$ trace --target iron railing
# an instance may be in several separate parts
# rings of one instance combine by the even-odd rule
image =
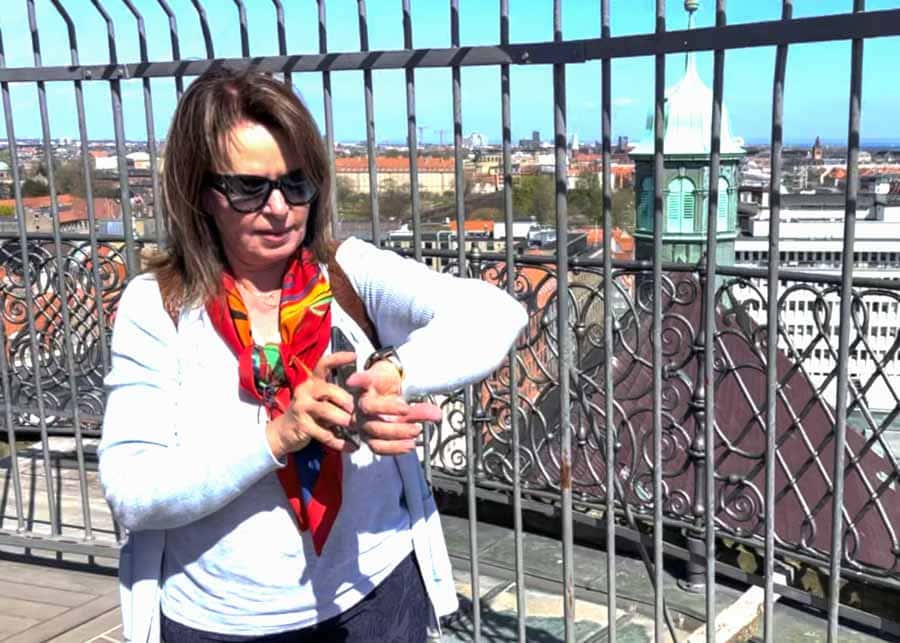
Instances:
[[[900,592],[900,502],[896,495],[900,465],[885,440],[887,426],[900,412],[900,400],[889,364],[898,356],[896,341],[876,359],[868,344],[867,299],[900,300],[897,281],[853,278],[853,261],[844,261],[840,276],[781,270],[778,264],[783,102],[788,50],[797,43],[852,40],[843,258],[852,257],[857,195],[862,61],[864,40],[900,34],[900,10],[866,11],[862,0],[847,14],[793,19],[791,0],[784,0],[781,20],[728,26],[725,0],[717,0],[715,27],[667,31],[665,2],[657,0],[654,33],[612,37],[609,0],[601,0],[600,37],[571,41],[563,37],[562,0],[555,0],[551,40],[529,43],[510,43],[508,0],[500,0],[500,42],[493,46],[461,46],[458,0],[449,1],[450,47],[415,49],[409,0],[402,0],[403,49],[370,52],[365,0],[358,0],[359,52],[328,52],[325,1],[318,0],[318,52],[288,52],[283,4],[274,0],[278,55],[251,56],[245,3],[235,0],[241,39],[241,57],[217,59],[206,9],[200,0],[191,0],[192,10],[179,14],[164,0],[140,3],[121,0],[136,22],[140,60],[120,63],[110,2],[90,1],[107,28],[108,63],[79,62],[79,31],[63,0],[40,5],[66,24],[70,65],[44,66],[36,0],[25,0],[34,65],[8,68],[0,32],[0,80],[16,212],[13,229],[0,229],[0,379],[4,428],[12,453],[6,470],[0,543],[115,557],[119,534],[113,524],[98,525],[89,440],[98,438],[104,402],[102,379],[109,365],[109,337],[118,298],[129,277],[140,269],[140,250],[163,232],[152,79],[171,79],[179,96],[187,79],[220,64],[281,74],[289,84],[296,73],[322,76],[325,138],[334,169],[334,135],[331,72],[362,71],[370,186],[377,185],[373,70],[405,70],[413,258],[437,260],[444,270],[486,279],[517,297],[529,309],[531,324],[503,366],[490,379],[442,398],[446,420],[426,433],[425,471],[436,487],[464,492],[468,502],[473,618],[476,641],[481,631],[477,523],[480,496],[511,504],[516,538],[515,570],[519,640],[525,640],[524,514],[530,509],[555,512],[559,519],[566,640],[574,640],[574,524],[586,522],[605,534],[608,608],[615,615],[617,538],[635,542],[653,581],[657,641],[668,635],[663,569],[667,554],[686,559],[689,581],[706,592],[707,640],[714,640],[717,575],[764,586],[764,640],[776,640],[773,617],[776,594],[808,604],[826,614],[828,638],[836,641],[839,616],[900,636],[900,618],[841,601],[845,581]],[[655,57],[654,122],[664,121],[665,56],[686,51],[714,51],[710,177],[718,176],[725,51],[738,48],[776,46],[772,108],[769,265],[766,269],[719,266],[713,251],[698,266],[612,260],[611,61],[636,56]],[[566,68],[600,60],[603,198],[603,259],[571,255],[563,242],[550,257],[519,256],[513,244],[510,70],[515,65],[552,65],[557,238],[565,239],[569,224],[566,193]],[[461,68],[496,65],[500,71],[505,253],[423,249],[418,183],[416,70],[433,67],[451,69],[456,186],[463,185]],[[86,235],[62,231],[53,164],[48,162],[51,233],[27,230],[11,85],[36,87],[44,160],[53,156],[46,86],[72,82],[78,122],[88,226]],[[118,166],[122,233],[98,233],[83,88],[92,82],[109,87]],[[132,211],[121,83],[141,78],[153,205],[143,220]],[[71,436],[81,515],[64,517],[50,437]],[[19,439],[32,434],[41,436],[36,460],[46,494],[46,520],[34,519],[35,493],[23,487]],[[786,304],[800,290],[811,301],[808,324],[817,330],[799,347],[784,333]],[[149,60],[143,11],[165,13],[172,60]],[[664,155],[662,131],[655,132],[653,248],[661,258]],[[825,593],[808,592],[775,574],[798,564],[828,580]],[[183,60],[179,24],[198,21],[206,57]],[[868,408],[867,393],[877,380],[891,392],[893,409],[880,419]],[[737,543],[760,559],[759,571],[747,572],[727,562],[728,543]],[[717,181],[711,179],[706,247],[716,246]],[[866,382],[851,381],[850,354],[873,359]],[[818,379],[809,374],[815,350],[825,351],[835,366]],[[383,239],[377,190],[370,191],[372,237]],[[455,204],[459,231],[466,220],[464,193],[458,189]],[[616,640],[616,619],[609,618],[608,640]]]

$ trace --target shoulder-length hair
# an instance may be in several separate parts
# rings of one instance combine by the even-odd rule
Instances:
[[[156,273],[167,308],[174,311],[184,305],[203,304],[220,294],[222,270],[227,263],[219,234],[213,218],[202,210],[201,200],[206,173],[219,168],[226,157],[228,137],[232,129],[242,121],[256,122],[280,133],[298,156],[303,173],[319,187],[316,199],[311,203],[303,246],[310,249],[317,260],[323,263],[327,258],[327,245],[330,239],[331,178],[326,150],[317,127],[307,108],[289,86],[263,73],[249,71],[237,72],[226,69],[214,69],[206,72],[191,83],[180,99],[165,143],[162,176],[162,205],[167,216],[168,243],[165,250],[149,258],[148,269]]]

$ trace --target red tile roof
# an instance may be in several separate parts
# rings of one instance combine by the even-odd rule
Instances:
[[[464,232],[478,232],[491,233],[494,228],[494,220],[477,220],[473,219],[464,221]],[[457,221],[451,221],[450,225],[450,229],[455,232],[457,231]]]
[[[93,201],[95,216],[95,220],[108,220],[120,218],[120,208],[118,202],[113,199],[107,198],[95,198]],[[88,220],[87,204],[86,200],[81,198],[75,198],[71,207],[60,212],[60,223]]]
[[[29,197],[23,198],[23,203],[24,207],[34,209],[49,208],[51,203],[50,196],[41,196],[39,197]],[[57,195],[57,206],[62,207],[72,204],[75,197],[68,194]],[[16,199],[1,199],[0,206],[10,206],[15,207]]]
[[[454,172],[454,160],[445,158],[424,156],[417,159],[418,172]],[[353,157],[340,157],[335,159],[336,171],[341,172],[357,172],[368,171],[368,158],[363,156],[355,156]],[[376,167],[379,172],[403,171],[409,172],[409,157],[394,157],[378,156],[376,160]]]

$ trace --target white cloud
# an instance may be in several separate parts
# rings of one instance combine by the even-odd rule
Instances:
[[[637,100],[631,97],[619,97],[612,100],[614,106],[622,107],[620,106],[628,106],[636,104]]]

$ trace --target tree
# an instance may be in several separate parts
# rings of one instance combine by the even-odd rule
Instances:
[[[382,216],[387,217],[404,217],[409,215],[410,211],[410,197],[408,192],[400,189],[393,179],[385,179],[378,194],[379,202],[379,210]]]
[[[58,194],[72,194],[80,197],[84,197],[86,192],[84,178],[83,163],[77,159],[63,164],[55,171],[55,182]]]
[[[0,204],[0,217],[15,217],[15,206],[6,204]]]
[[[629,232],[633,233],[635,226],[635,198],[634,191],[628,188],[624,188],[613,193],[612,198],[612,207],[613,225]]]
[[[576,182],[576,187],[568,192],[568,202],[570,214],[574,217],[583,217],[593,222],[599,223],[602,215],[602,207],[603,193],[598,175],[593,172],[586,172],[579,176]]]
[[[49,195],[49,187],[47,183],[33,178],[26,178],[22,184],[22,193],[23,197],[37,197]]]
[[[517,215],[531,216],[543,223],[550,223],[555,217],[555,200],[554,178],[550,175],[529,175],[520,177],[513,183],[513,208]]]

